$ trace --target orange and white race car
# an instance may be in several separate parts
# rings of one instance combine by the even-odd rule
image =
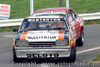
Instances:
[[[40,16],[40,14],[33,14],[35,15],[33,16],[32,16],[25,18],[21,25],[19,30],[17,29],[12,30],[15,32],[17,32],[17,34],[14,40],[13,47],[13,61],[16,62],[23,58],[32,59],[36,58],[35,59],[39,58],[37,59],[44,58],[54,58],[58,59],[62,58],[67,61],[70,62],[75,62],[76,58],[76,44],[81,45],[83,45],[84,41],[84,31],[83,33],[84,28],[83,23],[82,25],[83,21],[82,19],[82,23],[80,22],[76,22],[79,17],[75,13],[76,19],[72,19],[74,20],[69,22],[69,21],[66,16],[53,15]],[[67,11],[62,11],[61,9],[60,13],[64,13]],[[73,16],[75,15],[71,15],[73,14],[71,13],[70,12],[71,16]],[[51,12],[53,13],[52,10]],[[43,13],[41,14],[42,15],[43,15]],[[57,12],[59,12],[58,10]],[[65,13],[64,15],[66,15]]]

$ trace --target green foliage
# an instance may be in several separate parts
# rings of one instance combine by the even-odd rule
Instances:
[[[15,26],[15,27],[4,27],[0,28],[0,32],[13,32],[13,29],[15,28],[19,29],[19,26]]]
[[[70,0],[70,8],[74,9],[77,13],[87,13],[96,12],[100,12],[100,8],[98,7],[100,7],[99,3],[100,5],[100,0]]]
[[[0,4],[10,4],[11,6],[11,11],[10,15],[11,13],[10,18],[13,19],[18,18],[22,18],[26,17],[30,15],[30,0],[0,0]],[[95,0],[97,1],[93,0],[69,0],[70,2],[70,8],[74,9],[76,11],[74,12],[81,13],[87,13],[96,12],[100,12],[100,7],[99,3],[100,5],[100,0]],[[35,11],[39,9],[48,8],[59,7],[59,0],[34,0],[34,9]],[[63,0],[64,4],[64,8],[66,6],[66,2],[65,1],[67,0]]]
[[[91,61],[100,61],[100,55],[98,56],[94,59]]]
[[[91,25],[96,24],[100,24],[100,20],[88,20],[90,21],[85,21],[85,25]]]

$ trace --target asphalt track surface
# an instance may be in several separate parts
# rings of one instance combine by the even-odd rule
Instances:
[[[100,67],[100,66],[95,65],[97,66],[92,65],[94,64],[90,65],[86,65],[86,64],[81,65],[81,63],[88,63],[91,59],[97,57],[95,56],[100,55],[100,26],[99,24],[97,25],[89,25],[85,26],[85,32],[84,30],[85,34],[85,41],[84,46],[80,47],[77,47],[77,54],[76,65],[72,64],[65,64],[65,62],[61,63],[63,62],[60,62],[60,60],[55,61],[51,60],[42,60],[44,61],[40,60],[36,60],[35,62],[30,61],[32,62],[28,61],[28,63],[25,59],[25,61],[18,64],[19,63],[13,63],[12,60],[12,48],[13,38],[15,37],[16,33],[10,32],[6,32],[0,33],[0,67]],[[41,61],[43,62],[38,62]],[[55,63],[56,62],[58,63]]]

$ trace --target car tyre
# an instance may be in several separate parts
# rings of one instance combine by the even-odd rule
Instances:
[[[77,46],[83,46],[84,42],[84,31],[82,29],[80,35],[79,40],[78,38],[76,42]]]
[[[74,63],[76,59],[76,46],[75,46],[71,48],[71,52],[69,57],[68,58],[68,63]]]
[[[63,62],[64,61],[68,63],[74,63],[76,60],[76,46],[74,46],[71,48],[71,52],[69,57],[65,58],[63,58]]]
[[[13,50],[13,62],[17,63],[18,61],[19,63],[19,59],[16,57],[16,53],[14,47]]]

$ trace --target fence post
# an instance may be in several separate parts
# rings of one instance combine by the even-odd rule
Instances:
[[[66,0],[66,8],[69,8],[69,0]]]
[[[33,3],[35,1],[31,0],[30,1],[30,15],[32,15],[34,10]]]

